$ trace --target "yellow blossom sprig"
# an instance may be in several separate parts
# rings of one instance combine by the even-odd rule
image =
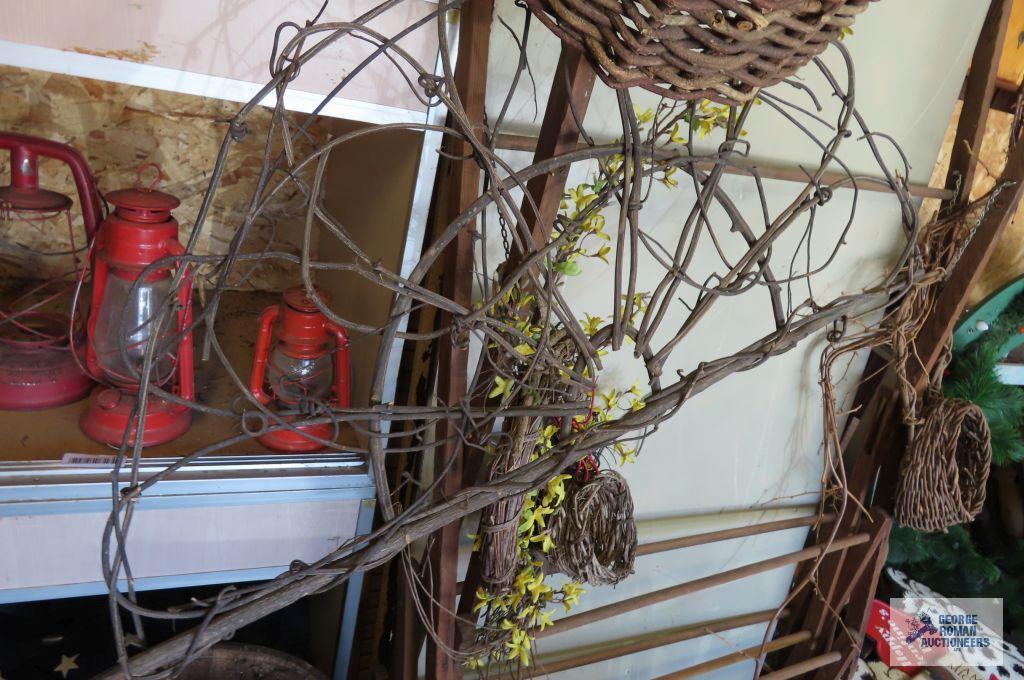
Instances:
[[[553,606],[561,605],[566,612],[578,604],[585,588],[570,580],[557,588],[549,584],[542,556],[557,548],[548,526],[549,518],[565,502],[565,482],[572,476],[559,473],[539,489],[525,496],[517,527],[516,545],[518,570],[510,586],[499,593],[480,588],[475,593],[474,611],[484,620],[478,634],[489,652],[465,662],[468,668],[481,669],[495,661],[525,667],[531,664],[534,631],[553,625]],[[625,161],[620,153],[599,160],[597,172],[565,192],[552,238],[560,241],[550,257],[549,267],[566,277],[582,274],[584,258],[609,262],[612,239],[603,210]],[[537,323],[539,307],[537,299],[514,285],[491,313],[514,332],[506,332],[519,367],[495,378],[488,397],[505,401],[514,395],[522,367],[533,361],[544,330]],[[667,108],[636,110],[636,119],[647,135],[664,139],[665,143],[686,144],[691,129],[703,138],[720,129],[728,129],[732,114],[728,107],[706,102],[686,106],[681,115],[669,115]],[[644,407],[644,393],[637,384],[626,390],[609,389],[595,396],[592,415],[574,417],[574,429],[593,427]],[[544,456],[555,446],[560,426],[552,422],[541,424],[530,460]],[[638,291],[630,302],[630,324],[636,326],[640,315],[645,312],[651,295]],[[668,188],[678,187],[677,168],[671,167],[658,171],[653,178]],[[606,324],[604,317],[587,315],[579,322],[587,335],[594,335]],[[611,446],[622,464],[635,461],[636,449],[619,441]],[[472,534],[473,550],[481,550],[483,537]],[[625,311],[627,300],[623,299],[621,311]]]

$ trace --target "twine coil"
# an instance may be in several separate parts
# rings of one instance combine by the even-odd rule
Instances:
[[[546,556],[548,562],[555,571],[565,574],[577,582],[585,582],[592,585],[613,585],[632,574],[637,544],[637,537],[631,493],[626,481],[618,472],[603,470],[593,479],[583,484],[573,481],[566,483],[566,498],[550,520],[550,536],[555,545]]]
[[[601,79],[614,89],[639,86],[671,99],[710,99],[731,105],[751,100],[759,89],[782,81],[819,54],[867,7],[869,0],[525,0],[533,13],[564,41],[585,52]]]
[[[986,484],[991,464],[991,438],[988,424],[980,407],[964,400],[946,398],[934,393],[930,397],[921,422],[915,429],[912,441],[901,463],[895,510],[897,520],[901,525],[925,532],[944,532],[951,526],[971,521],[983,509],[986,493]]]

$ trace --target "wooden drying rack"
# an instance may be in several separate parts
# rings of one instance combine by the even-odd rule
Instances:
[[[817,562],[816,589],[806,588],[786,608],[774,639],[764,648],[742,650],[663,676],[682,679],[757,657],[759,669],[766,653],[773,653],[773,671],[758,677],[773,680],[806,676],[822,680],[848,673],[860,651],[868,614],[887,553],[891,519],[883,506],[866,513],[850,511],[842,518],[836,540],[827,546],[818,541],[832,529],[833,515],[818,515],[752,525],[641,545],[641,555],[804,526],[816,526],[803,550],[745,565],[565,617],[537,637],[554,635],[657,603],[788,565],[798,564],[796,579]],[[851,493],[867,508],[877,497],[887,504],[903,444],[898,401],[882,356],[870,357],[865,380],[856,397],[858,417],[851,417],[843,440]],[[995,90],[996,72],[1013,0],[993,0],[974,54],[947,177],[944,187],[910,186],[914,196],[943,199],[941,211],[961,206],[970,196],[958,188],[972,186],[978,162],[969,150],[979,148]],[[1024,193],[1024,145],[1015,147],[1001,180],[1016,183],[1001,195],[980,226],[945,287],[915,346],[924,364],[913,378],[921,388],[965,306],[967,293],[980,274]],[[475,552],[463,583],[457,579],[459,521],[436,533],[429,556],[435,605],[431,609],[437,640],[427,638],[426,677],[444,680],[461,677],[461,670],[441,649],[462,645],[459,617],[469,619],[480,575]],[[594,71],[576,49],[563,45],[538,139],[498,135],[496,147],[534,152],[534,163],[574,149],[581,135],[575,120],[584,118],[595,80]],[[471,0],[462,7],[456,86],[470,120],[482,128],[493,0]],[[599,649],[544,665],[547,673],[579,667],[710,634],[772,620],[777,612],[764,611],[699,623],[604,645]],[[444,226],[478,197],[481,171],[473,161],[446,160],[442,162],[435,201],[435,224]],[[398,593],[392,677],[403,680],[416,679],[418,654],[425,638],[409,599],[413,591],[403,583]],[[527,188],[539,212],[523,207],[536,243],[545,241],[564,192],[568,168],[532,180]],[[473,229],[465,229],[448,253],[441,281],[443,293],[461,306],[469,307]],[[468,349],[444,335],[438,355],[438,399],[457,404],[466,393]],[[450,470],[440,494],[450,493],[476,478],[480,460],[463,460],[460,446],[448,445],[436,461],[437,470]],[[799,170],[758,164],[762,177],[800,181],[806,179]],[[447,141],[451,159],[466,155],[465,142]],[[864,189],[888,191],[881,183],[866,182]]]

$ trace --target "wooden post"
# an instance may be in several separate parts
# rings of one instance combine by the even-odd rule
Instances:
[[[987,16],[978,39],[965,86],[964,97],[946,180],[946,188],[955,192],[954,198],[943,201],[939,214],[945,215],[969,201],[975,178],[977,162],[995,89],[999,62],[1010,16],[1013,0],[991,0]]]
[[[534,162],[545,160],[575,149],[580,136],[580,130],[576,122],[576,116],[583,117],[588,107],[596,75],[580,51],[563,44],[541,126],[540,135],[534,155]],[[530,202],[524,198],[521,211],[534,244],[543,244],[549,239],[552,225],[559,208],[569,169],[565,167],[556,171],[535,177],[527,183],[527,191],[539,210],[534,211]],[[458,617],[471,620],[474,601],[473,594],[481,584],[479,554],[473,552],[461,590],[462,595],[458,607]],[[480,456],[466,463],[473,468],[467,470],[464,477],[469,483],[475,482],[482,461]],[[510,264],[519,261],[523,253],[512,252],[509,258]]]
[[[922,371],[917,361],[908,366],[908,377],[919,391],[926,383],[931,369],[944,349],[946,341],[950,336],[966,305],[968,294],[980,277],[996,246],[998,239],[1015,214],[1024,194],[1024,144],[1018,144],[1011,151],[1005,168],[996,185],[1012,183],[1000,193],[994,204],[980,224],[949,277],[943,286],[932,311],[922,328],[915,342],[918,356],[926,369]]]
[[[580,50],[563,43],[546,107],[534,156],[535,163],[576,149],[581,132],[577,122],[577,117],[582,121],[586,114],[596,77],[595,73]],[[522,211],[536,246],[544,245],[550,237],[552,224],[558,212],[570,167],[564,166],[557,170],[531,179],[527,184],[527,191],[538,210],[533,210],[529,202],[524,198]]]
[[[430,553],[433,599],[431,606],[435,637],[427,636],[427,677],[443,680],[456,677],[460,672],[443,649],[456,648],[456,588],[460,521],[454,521],[435,533]],[[459,53],[454,78],[457,92],[469,121],[476,130],[481,130],[486,117],[485,100],[493,0],[472,0],[461,7]],[[456,405],[466,397],[469,348],[468,338],[449,333],[440,339],[437,397],[442,404]],[[445,296],[467,308],[471,306],[475,222],[462,230],[446,254],[442,291]],[[481,169],[474,160],[450,160],[447,205],[440,211],[446,219],[435,218],[437,227],[443,229],[450,220],[463,213],[480,194]],[[445,418],[437,427],[437,439],[446,443],[436,451],[435,477],[445,476],[437,492],[441,498],[458,491],[462,483],[462,449],[458,435],[459,421]],[[455,157],[467,156],[473,151],[467,142],[453,142],[445,148]],[[449,324],[452,318],[445,314],[441,324]]]

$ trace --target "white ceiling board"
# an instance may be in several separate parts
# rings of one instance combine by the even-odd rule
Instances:
[[[91,0],[87,2],[68,2],[64,0],[8,0],[4,4],[4,19],[0,24],[0,39],[14,45],[0,45],[0,63],[100,77],[76,71],[96,64],[100,74],[105,65],[110,80],[235,100],[240,84],[263,85],[269,78],[269,61],[276,27],[286,20],[302,25],[316,14],[323,0],[300,0],[285,3],[275,0],[183,3],[175,0]],[[419,112],[426,110],[387,58],[378,58],[345,87],[344,98],[390,108]],[[307,64],[293,85],[294,90],[316,96],[326,93],[375,49],[366,42],[346,36]],[[390,37],[433,11],[437,4],[420,0],[406,0],[367,25]],[[437,26],[430,21],[397,43],[429,71],[433,71],[437,47]],[[352,20],[378,4],[373,0],[330,0],[320,22]],[[17,45],[61,51],[62,59],[46,58],[46,52],[17,51]],[[296,33],[293,28],[282,32],[282,46]],[[196,92],[198,79],[204,79],[205,92]],[[160,70],[171,70],[175,77]]]

